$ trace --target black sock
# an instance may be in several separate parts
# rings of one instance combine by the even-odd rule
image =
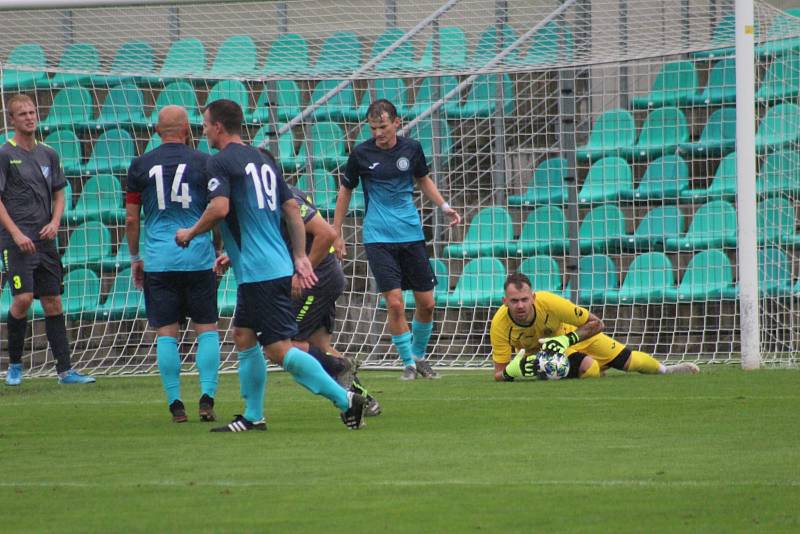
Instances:
[[[326,372],[328,374],[334,379],[346,368],[342,358],[337,357],[326,353],[316,347],[310,347],[307,352],[318,361]]]
[[[58,315],[45,317],[45,329],[47,338],[56,361],[56,369],[58,373],[62,373],[71,369],[70,356],[70,349],[66,331],[65,318],[63,313]]]
[[[22,358],[24,347],[24,343],[27,330],[27,316],[20,319],[15,318],[9,310],[7,318],[8,341],[9,361],[10,364],[17,364],[22,362]]]

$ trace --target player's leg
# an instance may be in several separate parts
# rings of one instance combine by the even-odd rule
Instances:
[[[415,313],[412,322],[412,356],[415,362],[418,375],[427,378],[439,378],[439,376],[425,359],[427,348],[433,329],[433,314],[435,306],[433,290],[437,282],[435,275],[431,267],[424,241],[405,244],[399,257],[402,272],[401,289],[413,289],[415,301]]]
[[[218,381],[218,374],[220,359],[220,343],[217,325],[218,316],[216,286],[216,276],[212,270],[187,273],[187,282],[184,288],[183,299],[193,323],[194,329],[197,335],[197,352],[195,360],[198,369],[200,386],[199,415],[201,421],[215,421],[214,406]]]
[[[576,350],[582,350],[593,356],[598,362],[601,369],[612,368],[627,372],[637,372],[641,374],[695,373],[699,371],[694,364],[674,366],[666,366],[649,354],[641,351],[631,349],[623,344],[604,334],[599,334],[574,346]]]
[[[596,378],[601,376],[599,364],[590,356],[581,352],[573,351],[567,355],[570,363],[570,370],[566,378]]]
[[[6,378],[6,385],[15,386],[21,383],[23,375],[22,359],[28,322],[27,315],[33,300],[33,269],[35,265],[34,260],[30,255],[23,254],[16,246],[12,245],[3,249],[3,256],[6,278],[13,295],[12,302],[7,315],[9,366]]]

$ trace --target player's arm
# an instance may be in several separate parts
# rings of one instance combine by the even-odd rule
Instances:
[[[315,268],[327,257],[336,238],[337,234],[333,226],[328,223],[318,212],[317,214],[305,223],[305,230],[307,234],[311,234],[314,237],[312,245],[308,255],[311,265]]]
[[[229,214],[229,198],[225,196],[217,196],[211,199],[205,210],[200,218],[193,226],[187,229],[179,229],[176,233],[175,239],[177,244],[182,247],[187,247],[193,238],[209,231],[216,226],[218,222],[224,219]]]
[[[547,294],[547,308],[549,312],[563,323],[570,324],[577,327],[575,331],[559,336],[539,339],[543,349],[553,352],[562,353],[570,346],[604,331],[604,324],[598,317],[582,307],[576,305],[568,300],[553,294]]]
[[[40,229],[39,237],[42,239],[49,240],[55,239],[60,225],[60,220],[64,210],[65,202],[64,188],[62,188],[53,192],[52,214],[50,222]]]
[[[418,179],[419,187],[423,194],[428,199],[441,209],[444,214],[450,219],[450,227],[461,223],[461,216],[453,209],[449,205],[442,196],[433,180],[427,174]]]
[[[0,201],[0,222],[6,230],[11,236],[15,243],[23,253],[32,254],[36,251],[33,241],[24,234],[21,231],[14,222],[8,212],[1,200]]]
[[[343,258],[347,256],[342,229],[343,223],[348,211],[352,195],[352,190],[343,184],[339,188],[335,209],[333,227],[336,233],[334,244],[336,253],[339,258]]]
[[[305,251],[306,243],[306,229],[301,215],[299,207],[295,199],[288,196],[283,197],[287,199],[282,203],[282,210],[291,243],[296,273],[298,276],[301,287],[305,289],[311,288],[317,280],[314,270]]]

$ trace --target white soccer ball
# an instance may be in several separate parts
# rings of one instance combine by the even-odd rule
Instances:
[[[566,378],[570,369],[570,364],[567,355],[563,354],[555,354],[547,351],[539,352],[539,371],[538,375],[540,379],[547,380],[557,380]]]

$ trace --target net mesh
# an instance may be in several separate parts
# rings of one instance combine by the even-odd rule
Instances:
[[[158,109],[178,102],[189,110],[195,146],[211,151],[202,136],[200,109],[217,98],[236,99],[246,112],[245,140],[278,153],[287,180],[309,191],[325,216],[332,218],[339,178],[350,148],[370,135],[363,118],[370,101],[386,97],[397,105],[407,134],[421,141],[439,189],[467,222],[451,229],[429,202],[417,199],[437,278],[435,328],[429,349],[436,364],[476,368],[489,364],[488,322],[501,300],[504,275],[519,269],[532,277],[536,289],[557,292],[592,309],[617,339],[668,360],[736,362],[739,357],[735,135],[734,2],[593,1],[539,2],[473,0],[457,2],[236,2],[4,12],[4,38],[0,44],[2,100],[19,91],[33,96],[39,109],[41,138],[59,151],[69,182],[67,208],[58,237],[66,272],[64,301],[76,367],[118,373],[155,373],[155,333],[147,328],[141,295],[131,287],[124,227],[124,180],[129,160],[160,143],[153,130]],[[759,263],[762,348],[766,362],[796,363],[798,271],[795,247],[800,241],[796,219],[799,177],[800,19],[759,2],[755,8],[757,118]],[[334,342],[343,353],[358,354],[371,366],[399,365],[385,326],[386,312],[368,270],[359,232],[365,208],[363,194],[357,189],[345,224],[348,288],[340,301]],[[230,320],[235,306],[235,280],[226,275],[219,286],[224,368],[235,366]],[[31,311],[32,337],[28,340],[34,374],[53,372],[39,304]],[[194,336],[187,332],[180,342],[187,366],[193,364]],[[12,296],[4,278],[1,313],[4,319]]]

